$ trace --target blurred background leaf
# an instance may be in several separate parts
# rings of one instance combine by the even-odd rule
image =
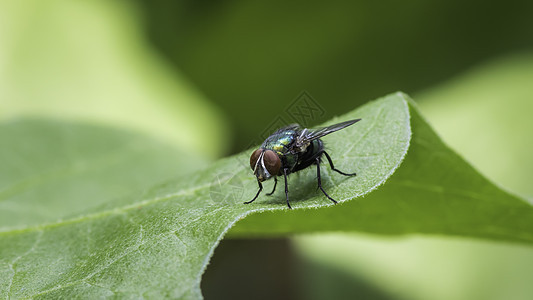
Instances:
[[[424,236],[415,236],[401,239],[377,237],[369,235],[330,234],[318,236],[302,236],[295,239],[296,251],[303,257],[302,261],[310,270],[300,273],[302,284],[301,290],[307,299],[326,299],[328,295],[347,294],[354,297],[360,292],[343,285],[330,274],[342,274],[341,278],[349,282],[366,282],[365,286],[372,287],[374,291],[368,299],[465,299],[530,299],[533,291],[530,281],[532,275],[533,257],[531,247],[527,246],[452,238]],[[332,271],[328,273],[319,271],[324,269]]]
[[[533,200],[533,188],[531,184],[533,165],[533,156],[530,151],[533,147],[533,119],[530,114],[533,110],[533,52],[496,59],[472,69],[433,88],[420,92],[417,97],[421,100],[421,110],[448,144],[461,153],[484,174],[507,189]]]
[[[0,119],[10,119],[22,116],[42,117],[69,121],[80,120],[137,130],[160,138],[186,149],[214,158],[224,153],[229,138],[225,120],[219,109],[204,98],[202,94],[190,84],[178,70],[171,68],[170,64],[148,44],[143,34],[142,17],[137,7],[126,1],[94,1],[76,2],[60,0],[45,1],[25,0],[21,1],[0,1]]]
[[[236,137],[234,151],[242,149],[276,116],[281,115],[289,103],[303,90],[309,90],[327,112],[317,123],[352,109],[355,101],[360,104],[381,95],[400,90],[411,94],[446,80],[471,67],[495,57],[533,48],[533,19],[531,15],[533,3],[520,0],[508,0],[505,4],[487,3],[481,0],[459,1],[411,1],[407,2],[331,1],[326,4],[318,1],[271,1],[267,2],[211,1],[171,1],[139,1],[145,12],[150,40],[211,99],[219,104],[230,118]],[[262,113],[256,113],[259,106]]]

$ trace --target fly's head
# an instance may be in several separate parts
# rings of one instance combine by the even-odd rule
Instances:
[[[278,175],[279,171],[281,167],[281,161],[278,155],[273,151],[259,148],[253,152],[250,158],[250,166],[258,180],[262,182],[269,179],[274,176]]]

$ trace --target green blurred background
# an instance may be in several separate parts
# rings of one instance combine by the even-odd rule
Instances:
[[[320,104],[325,113],[312,120],[317,124],[350,110],[370,100],[398,90],[409,93],[418,103],[422,111],[443,139],[488,177],[506,189],[531,199],[533,195],[531,182],[533,131],[533,2],[513,0],[504,3],[480,1],[411,1],[405,2],[283,1],[134,1],[0,0],[0,118],[3,122],[25,117],[58,119],[76,122],[90,122],[147,133],[209,160],[245,150],[279,116],[287,116],[287,108],[304,89]],[[533,299],[533,252],[528,246],[456,238],[419,236],[403,237],[381,237],[358,234],[333,234],[272,240],[226,240],[218,247],[202,283],[205,298],[307,298],[314,299],[347,298],[374,299]]]

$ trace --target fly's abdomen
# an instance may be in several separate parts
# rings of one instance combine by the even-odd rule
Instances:
[[[304,169],[313,164],[316,162],[316,158],[321,156],[323,151],[323,143],[320,139],[316,139],[311,142],[308,147],[307,147],[305,152],[299,155],[297,163],[294,168],[293,172],[295,172]]]

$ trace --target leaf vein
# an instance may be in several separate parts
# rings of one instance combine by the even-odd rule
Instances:
[[[15,267],[16,262],[23,258],[25,256],[33,252],[36,248],[40,242],[43,235],[43,231],[41,230],[37,236],[31,248],[24,253],[15,258],[10,264],[9,262],[9,267],[12,272],[12,275],[9,282],[7,289],[6,299],[10,299],[12,292],[12,287],[14,279],[16,275],[16,265]]]
[[[170,233],[176,235],[177,231],[178,231],[196,222],[202,218],[204,218],[214,213],[223,209],[222,206],[204,214],[200,214],[197,218],[190,220],[186,223],[175,229],[169,231],[163,232],[159,234],[150,240],[146,240],[142,242],[137,242],[137,244],[127,248],[127,250],[114,259],[113,259],[104,266],[93,272],[89,274],[85,277],[63,285],[59,285],[55,287],[45,290],[31,296],[31,298],[44,295],[54,291],[72,286],[81,283],[90,283],[87,281],[96,275],[101,273],[106,270],[114,264],[124,258],[138,250],[142,246],[150,242],[156,242],[162,236],[166,235]],[[142,231],[140,236],[142,238]]]

